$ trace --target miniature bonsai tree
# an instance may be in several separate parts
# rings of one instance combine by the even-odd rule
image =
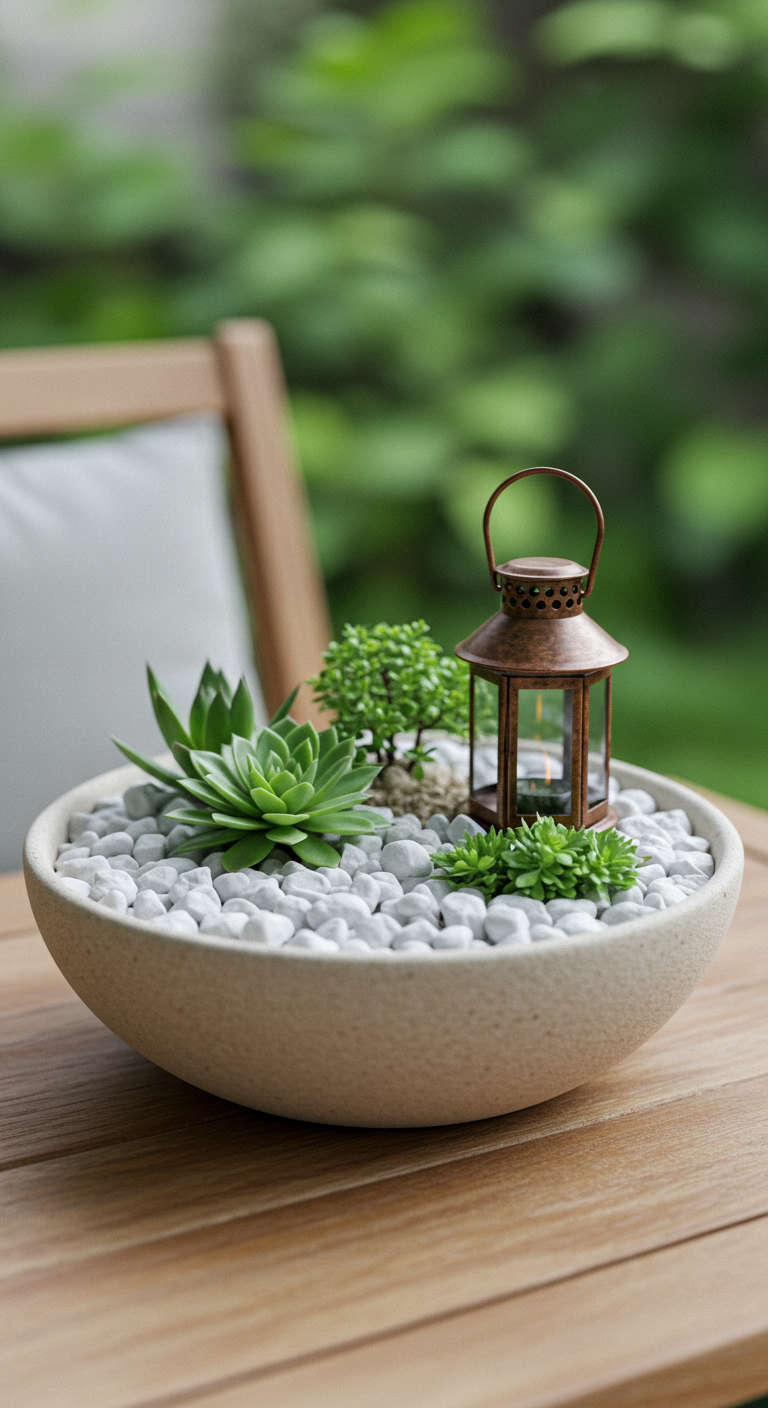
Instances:
[[[431,859],[456,887],[477,887],[489,898],[506,893],[524,894],[536,899],[592,897],[607,900],[612,892],[628,889],[634,883],[637,863],[635,843],[612,828],[597,832],[583,828],[566,827],[549,817],[540,817],[530,826],[524,821],[519,828],[468,835],[453,849],[435,853]]]
[[[126,757],[179,793],[186,793],[194,804],[168,813],[169,818],[192,828],[194,833],[177,850],[177,855],[222,849],[225,870],[234,870],[260,864],[278,844],[291,851],[307,866],[338,866],[341,852],[326,837],[370,834],[383,824],[380,814],[361,805],[380,766],[355,763],[356,740],[340,738],[335,726],[318,733],[310,723],[298,724],[288,713],[297,690],[288,698],[265,727],[254,731],[254,705],[244,679],[233,693],[224,677],[206,665],[186,727],[153,672],[148,668],[150,695],[157,722],[183,772],[175,773],[114,739]]]
[[[433,756],[433,750],[424,743],[424,734],[436,728],[465,737],[468,730],[468,671],[465,663],[442,651],[423,620],[397,625],[379,624],[372,627],[344,625],[340,639],[332,642],[324,654],[324,664],[318,676],[310,680],[317,701],[334,714],[336,725],[343,736],[356,739],[384,765],[400,763],[417,777],[423,776],[423,764]],[[401,751],[397,736],[402,734],[412,735],[413,742]]]

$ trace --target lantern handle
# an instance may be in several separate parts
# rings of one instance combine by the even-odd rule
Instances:
[[[586,584],[583,595],[587,598],[592,592],[604,536],[604,518],[601,506],[595,494],[584,481],[567,471],[549,466],[537,466],[527,468],[512,475],[500,484],[491,496],[486,506],[483,519],[483,532],[492,585],[496,591],[501,591],[501,583],[498,579],[490,529],[491,513],[501,493],[518,480],[534,475],[549,475],[563,479],[579,488],[589,500],[595,512],[597,523],[597,532]]]

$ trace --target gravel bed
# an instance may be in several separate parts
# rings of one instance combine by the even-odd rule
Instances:
[[[435,872],[429,853],[456,843],[466,833],[482,830],[470,817],[435,814],[423,825],[413,813],[395,817],[385,808],[378,808],[388,824],[378,836],[361,836],[343,846],[339,869],[310,870],[277,849],[259,868],[225,874],[218,853],[192,859],[171,854],[192,832],[167,818],[181,800],[167,789],[149,782],[129,787],[123,795],[103,799],[91,813],[76,812],[69,818],[68,841],[60,846],[55,866],[61,888],[80,898],[89,898],[115,914],[155,924],[160,931],[247,940],[265,948],[388,955],[480,950],[538,942],[606,929],[679,903],[713,876],[714,862],[706,838],[695,835],[685,810],[661,811],[648,791],[611,784],[611,799],[619,817],[618,828],[637,841],[644,860],[632,889],[614,894],[609,902],[557,899],[544,902],[509,894],[487,901],[477,889],[455,889]]]

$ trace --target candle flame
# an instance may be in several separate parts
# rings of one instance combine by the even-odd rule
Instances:
[[[545,781],[548,787],[551,784],[552,776],[549,754],[544,750],[545,770]]]
[[[535,712],[536,722],[541,725],[543,718],[543,695],[539,692],[536,699]]]

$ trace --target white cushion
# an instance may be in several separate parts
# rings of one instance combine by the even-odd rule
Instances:
[[[188,417],[94,439],[3,449],[0,458],[0,870],[19,867],[24,830],[40,809],[64,790],[122,760],[109,738],[113,733],[144,752],[155,753],[165,750],[150,710],[145,680],[147,660],[185,714],[206,657],[231,676],[252,672],[245,606],[235,560],[222,468],[225,448],[223,430],[213,417]]]

